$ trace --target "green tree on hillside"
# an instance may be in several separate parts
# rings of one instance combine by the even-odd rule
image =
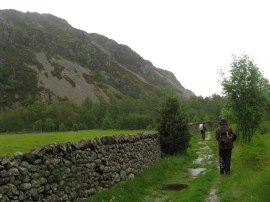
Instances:
[[[160,134],[161,138],[161,147],[164,154],[168,154],[171,155],[175,154],[179,152],[183,152],[188,148],[190,139],[190,134],[188,130],[186,113],[185,112],[182,105],[176,97],[167,97],[161,105],[160,110],[160,117],[158,123],[158,130]]]
[[[188,99],[187,99],[185,103],[188,115],[189,122],[212,121],[216,120],[220,117],[221,111],[223,107],[225,101],[224,97],[219,96],[221,95],[214,94],[212,95],[204,98],[201,96],[193,96]]]
[[[232,116],[239,129],[242,136],[242,140],[245,144],[250,142],[255,131],[259,124],[264,111],[266,106],[266,93],[269,88],[269,82],[263,76],[252,59],[251,59],[246,55],[244,55],[239,58],[235,57],[231,65],[230,75],[229,78],[223,78],[222,85],[224,94],[228,99],[228,111],[230,111]]]

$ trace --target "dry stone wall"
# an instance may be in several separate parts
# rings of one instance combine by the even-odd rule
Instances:
[[[130,136],[124,135],[97,138],[92,140],[82,140],[77,143],[52,144],[25,154],[20,153],[16,153],[13,158],[5,157],[0,157],[0,202],[13,201],[75,201],[80,198],[88,197],[105,188],[108,188],[119,182],[134,178],[137,173],[147,168],[160,160],[161,156],[160,141],[158,134],[139,134]]]

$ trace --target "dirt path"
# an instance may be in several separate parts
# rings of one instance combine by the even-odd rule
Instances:
[[[211,149],[207,144],[211,137],[211,136],[210,132],[207,132],[205,141],[201,140],[199,141],[199,145],[201,145],[201,147],[195,152],[198,154],[198,158],[193,161],[194,164],[198,164],[204,166],[202,165],[208,164],[210,165],[214,163],[216,164],[217,163],[213,158],[213,153]],[[210,190],[210,191],[207,198],[204,200],[207,202],[219,202],[219,199],[217,195],[218,190],[215,187]]]
[[[206,198],[206,202],[219,202],[219,197],[218,199],[217,192],[218,190],[214,188],[213,187],[210,191],[210,192],[207,199]]]
[[[215,186],[214,188],[211,189],[209,194],[205,201],[208,202],[219,202],[219,198],[217,194],[218,190]],[[207,132],[207,136],[206,141],[209,141],[211,137],[210,132]],[[212,160],[207,162],[210,164],[215,163],[217,162]],[[210,148],[209,146],[209,148],[210,154],[211,152],[212,153],[212,151]],[[213,156],[213,154],[212,154],[211,155],[211,159]]]

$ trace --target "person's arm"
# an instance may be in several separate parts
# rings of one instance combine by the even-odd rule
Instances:
[[[237,139],[237,135],[234,129],[231,128],[231,131],[233,135],[232,140],[233,141],[235,141]]]
[[[218,129],[215,134],[215,137],[218,142],[219,142],[220,136],[218,132]]]

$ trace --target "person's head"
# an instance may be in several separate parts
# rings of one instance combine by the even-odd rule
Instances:
[[[220,125],[227,125],[227,122],[225,118],[221,118],[219,122]]]

